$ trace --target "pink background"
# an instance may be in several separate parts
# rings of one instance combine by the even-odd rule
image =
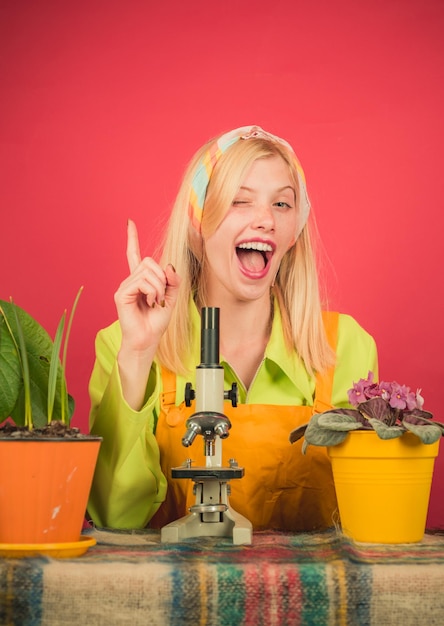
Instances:
[[[182,172],[193,152],[209,137],[240,125],[257,124],[290,140],[302,162],[326,255],[325,272],[329,287],[331,307],[353,314],[374,336],[379,346],[381,377],[423,389],[427,409],[444,421],[441,409],[443,330],[442,278],[443,254],[441,205],[444,194],[442,166],[443,129],[444,3],[439,0],[336,0],[275,0],[266,4],[251,0],[226,0],[216,3],[193,0],[75,2],[4,0],[0,3],[0,299],[14,298],[53,333],[64,307],[70,307],[79,286],[85,286],[74,325],[69,357],[69,389],[78,402],[74,423],[86,430],[89,404],[87,385],[94,358],[94,338],[97,330],[115,320],[113,293],[126,274],[125,243],[127,217],[137,220],[145,253],[152,254],[178,188]],[[444,481],[444,450],[437,461],[428,526],[444,527],[444,505],[440,496]]]

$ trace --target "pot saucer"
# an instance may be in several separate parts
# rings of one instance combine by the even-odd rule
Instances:
[[[0,543],[0,557],[5,558],[17,558],[47,556],[54,558],[69,558],[79,556],[85,553],[88,549],[96,544],[96,539],[89,536],[81,536],[79,541],[75,542],[62,543],[34,544],[8,544]]]

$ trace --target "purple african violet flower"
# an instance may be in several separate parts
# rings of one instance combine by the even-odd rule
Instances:
[[[403,410],[407,408],[409,399],[408,396],[410,390],[406,386],[393,382],[391,386],[391,394],[389,399],[389,403],[391,407],[396,409]],[[417,404],[414,402],[414,406]]]
[[[348,390],[349,403],[357,409],[332,409],[320,414],[315,414],[309,423],[299,427],[291,432],[290,439],[292,443],[307,433],[303,448],[304,455],[308,444],[331,446],[343,441],[344,432],[355,430],[374,430],[380,439],[390,439],[401,436],[408,431],[414,434],[425,444],[430,444],[439,440],[444,434],[444,424],[432,421],[433,415],[423,410],[424,400],[419,389],[415,392],[411,391],[409,387],[393,382],[385,382],[375,383],[373,373],[369,371],[367,379],[361,379]]]
[[[387,401],[392,408],[400,410],[412,410],[418,407],[417,401],[415,393],[411,392],[410,388],[404,385],[401,385],[395,382],[389,383],[385,382],[381,382],[379,386],[381,391],[381,397],[386,401]]]
[[[367,399],[370,399],[376,397],[380,397],[381,395],[381,391],[379,386],[376,382],[365,388],[365,395]]]
[[[417,403],[416,394],[413,392],[409,390],[411,389],[407,387],[406,389],[408,390],[406,396],[406,406],[407,410],[413,410],[417,408]]]
[[[422,410],[424,403],[424,399],[420,394],[421,390],[419,388],[416,392],[412,392],[409,387],[400,384],[394,381],[392,382],[381,381],[379,384],[374,382],[374,377],[373,372],[369,372],[367,379],[361,379],[348,391],[349,403],[356,407],[370,399],[380,397],[388,404],[390,408],[396,411],[403,411],[405,410],[412,411],[416,409]]]
[[[379,390],[379,395],[387,402],[389,402],[392,395],[393,387],[393,383],[389,383],[387,382],[381,381],[378,386]]]
[[[360,379],[357,383],[353,383],[353,387],[348,391],[348,396],[350,404],[357,407],[360,403],[365,402],[370,398],[380,394],[374,394],[374,387],[378,387],[373,381],[373,372],[369,371],[367,379]]]

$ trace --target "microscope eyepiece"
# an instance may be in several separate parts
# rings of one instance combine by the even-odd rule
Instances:
[[[216,307],[203,307],[201,314],[201,362],[200,367],[211,367],[220,366],[219,351],[219,315],[220,309]]]

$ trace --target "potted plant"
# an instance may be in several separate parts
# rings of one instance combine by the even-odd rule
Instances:
[[[420,390],[413,392],[409,387],[393,382],[375,383],[373,373],[369,372],[367,379],[361,379],[348,391],[349,403],[356,408],[340,408],[313,415],[310,422],[290,432],[290,442],[294,443],[303,437],[302,452],[306,453],[309,445],[325,446],[331,459],[341,525],[343,533],[356,541],[375,543],[409,543],[421,541],[424,534],[435,458],[438,453],[439,441],[444,431],[444,425],[433,420],[433,415],[423,409],[424,402]]]
[[[0,301],[0,424],[0,470],[2,478],[0,493],[0,555],[19,556],[44,553],[59,556],[71,556],[82,553],[95,542],[92,538],[80,536],[101,439],[80,433],[79,429],[69,427],[74,408],[74,400],[68,393],[66,379],[66,365],[68,341],[73,318],[82,289],[79,289],[68,320],[66,310],[62,316],[53,340],[42,326],[24,310],[11,301]]]

